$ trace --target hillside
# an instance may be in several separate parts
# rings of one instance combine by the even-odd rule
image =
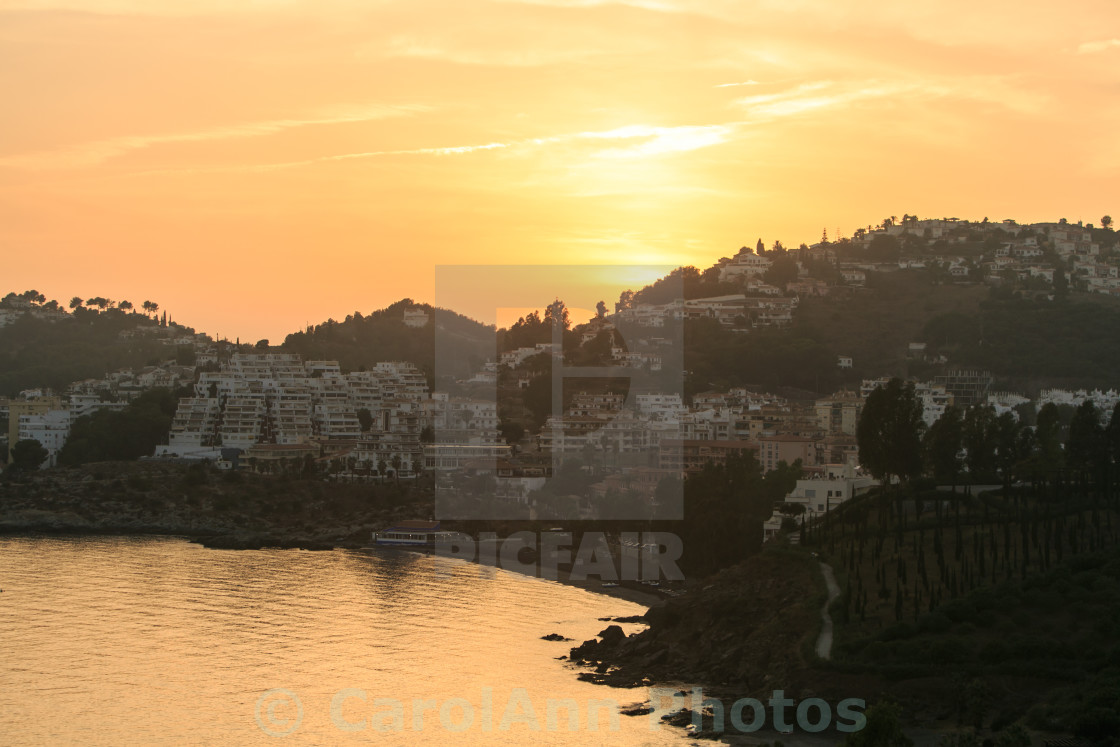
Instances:
[[[920,339],[929,343],[931,351],[944,353],[953,364],[990,370],[1005,388],[1027,391],[1056,386],[1068,388],[1117,388],[1120,375],[1120,349],[1113,343],[1120,338],[1120,300],[1095,294],[1059,297],[1052,301],[1045,298],[1001,297],[997,293],[993,298],[980,304],[980,308],[974,312],[954,311],[931,318],[921,333]]]
[[[404,299],[385,308],[366,315],[356,312],[341,321],[331,319],[302,331],[288,335],[281,347],[283,351],[301,354],[305,360],[337,360],[345,372],[372,366],[381,361],[405,361],[413,363],[427,375],[430,386],[434,384],[437,373],[437,340],[439,348],[439,375],[463,374],[470,366],[477,370],[485,359],[494,357],[495,345],[494,329],[455,312]],[[427,312],[430,322],[421,327],[411,327],[404,323],[405,310]]]
[[[166,336],[172,333],[191,334],[192,329],[177,327],[161,328],[159,322],[142,314],[113,309],[100,312],[80,308],[60,319],[45,319],[30,313],[21,314],[0,329],[0,396],[14,396],[24,389],[48,387],[63,392],[71,382],[91,378],[99,378],[112,371],[155,364],[182,354],[177,347],[166,344]]]
[[[1120,730],[1120,713],[1115,695],[1120,679],[1120,650],[1115,645],[1120,608],[1120,509],[1113,486],[1115,475],[1095,485],[1084,477],[1067,475],[1025,486],[980,495],[897,492],[869,496],[846,503],[804,539],[834,566],[843,594],[832,606],[837,642],[830,668],[846,673],[884,679],[913,721],[949,723],[996,731],[1018,721],[1036,729],[1073,733],[1105,746]]]
[[[866,288],[853,288],[842,296],[808,297],[801,299],[796,316],[795,330],[804,335],[827,342],[836,352],[853,358],[852,380],[857,378],[908,374],[907,348],[910,342],[924,341],[924,331],[931,321],[942,315],[953,313],[970,319],[979,312],[982,302],[990,296],[987,286],[931,282],[926,272],[900,271],[892,274],[870,273]]]
[[[909,492],[874,493],[845,503],[803,538],[801,547],[768,543],[761,553],[690,585],[689,592],[651,609],[643,618],[650,628],[627,637],[611,627],[571,651],[572,661],[596,668],[582,678],[627,689],[656,681],[695,683],[724,701],[749,695],[760,698],[781,687],[789,698],[862,698],[870,707],[893,702],[906,731],[948,745],[1023,745],[1024,728],[1045,734],[1076,735],[1086,747],[1116,747],[1120,730],[1120,645],[1120,506],[1111,487],[1090,488],[1080,479],[976,496]],[[824,584],[815,555],[833,567],[842,595],[829,607],[836,633],[830,659],[817,658],[813,649],[821,624]]]

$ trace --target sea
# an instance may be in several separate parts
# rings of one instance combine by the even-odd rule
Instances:
[[[178,745],[431,744],[680,745],[683,733],[648,716],[619,716],[619,708],[649,699],[649,690],[611,688],[578,680],[579,669],[559,657],[609,624],[599,618],[641,614],[644,606],[549,581],[457,560],[400,550],[332,551],[208,549],[181,538],[146,536],[0,536],[0,745]],[[572,643],[540,640],[552,632],[574,639]],[[622,625],[628,633],[641,625]]]

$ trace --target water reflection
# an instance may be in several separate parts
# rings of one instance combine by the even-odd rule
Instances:
[[[558,632],[581,641],[604,626],[599,617],[638,614],[640,606],[546,581],[407,552],[211,551],[177,538],[0,538],[0,730],[5,744],[85,742],[105,744],[275,744],[258,722],[295,724],[294,703],[258,703],[264,692],[281,687],[299,696],[303,718],[284,744],[319,744],[376,739],[393,744],[519,744],[530,739],[547,744],[666,744],[679,742],[678,733],[650,730],[647,719],[620,717],[619,732],[587,732],[586,703],[606,698],[625,704],[643,698],[644,692],[611,690],[577,681],[574,671],[557,659],[569,645],[538,640],[545,633]],[[548,699],[570,698],[581,706],[579,731],[571,731],[566,713],[557,714],[557,731],[531,732],[524,722],[499,730],[505,705],[518,698],[522,687],[537,721],[546,729]],[[377,734],[374,725],[393,722],[391,712],[378,722],[375,699],[401,702],[407,716],[400,731]],[[452,728],[466,723],[464,701],[473,711],[473,724],[460,734],[439,723],[445,705]],[[423,729],[414,732],[414,700],[436,704],[422,716]],[[344,698],[332,720],[331,700],[346,688],[364,695]],[[484,731],[484,702],[489,692],[494,730]],[[365,724],[360,731],[342,731],[338,724]]]

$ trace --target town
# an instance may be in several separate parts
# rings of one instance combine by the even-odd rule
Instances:
[[[613,314],[601,303],[597,316],[570,328],[561,302],[521,320],[494,345],[485,334],[477,366],[438,381],[412,361],[388,360],[346,371],[337,360],[312,360],[263,341],[250,345],[218,340],[157,316],[159,305],[146,300],[139,314],[129,302],[73,298],[69,312],[34,291],[6,296],[0,306],[0,325],[17,324],[26,317],[57,324],[77,314],[114,314],[147,322],[120,329],[121,340],[143,339],[165,353],[151,364],[73,382],[61,393],[37,386],[0,401],[0,417],[7,420],[8,463],[50,468],[64,463],[72,426],[101,411],[120,412],[148,391],[165,389],[179,392],[169,427],[145,458],[181,462],[206,461],[220,470],[312,475],[339,482],[415,481],[428,474],[446,496],[483,489],[508,517],[543,519],[615,519],[621,504],[640,517],[680,518],[680,506],[657,487],[724,463],[733,455],[752,454],[764,472],[794,468],[796,481],[763,527],[767,539],[791,528],[790,514],[811,519],[880,484],[861,463],[856,430],[865,400],[890,377],[846,378],[838,391],[798,397],[745,385],[686,392],[682,379],[681,324],[704,319],[736,334],[791,325],[803,298],[828,299],[838,305],[868,290],[869,277],[897,273],[922,274],[941,284],[980,284],[1025,294],[1120,294],[1120,259],[1108,215],[1098,228],[1065,222],[1020,225],[1012,221],[927,220],[904,214],[845,238],[792,249],[747,247],[702,272],[684,268],[673,285],[622,292]],[[925,427],[932,427],[949,408],[982,408],[1033,424],[1037,412],[1048,403],[1071,410],[1089,401],[1101,414],[1111,412],[1120,399],[1117,391],[1042,389],[1032,394],[997,390],[991,371],[963,368],[916,340],[903,352],[907,358],[936,366],[937,374],[912,381]],[[572,362],[609,367],[630,379],[567,379],[557,386],[557,413],[548,406],[554,373]],[[441,324],[432,307],[404,302],[395,319],[405,333],[423,335]],[[559,500],[545,485],[567,465],[583,471],[582,491]],[[832,364],[841,376],[854,366],[851,356],[838,355]],[[561,342],[553,342],[551,321],[565,317]]]

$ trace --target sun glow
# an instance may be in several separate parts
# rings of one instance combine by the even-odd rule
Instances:
[[[467,4],[436,0],[144,3],[137,0],[0,0],[0,40],[6,51],[0,86],[11,105],[0,127],[0,242],[10,289],[36,288],[49,295],[149,296],[202,330],[278,339],[307,323],[383,306],[403,296],[432,301],[434,267],[451,262],[708,265],[761,237],[791,245],[881,219],[882,213],[1005,217],[1038,221],[1116,212],[1107,202],[1120,168],[1115,141],[1120,44],[1106,32],[1120,21],[1116,4],[1083,0],[1061,5],[949,2],[935,13],[923,4],[794,2],[540,0]],[[999,190],[974,175],[999,173]]]

